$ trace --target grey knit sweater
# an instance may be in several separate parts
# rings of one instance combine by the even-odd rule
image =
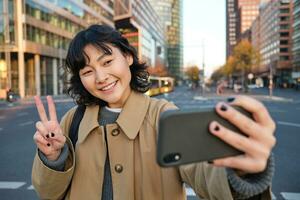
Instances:
[[[264,172],[255,174],[250,174],[243,177],[239,177],[233,169],[226,169],[227,173],[228,180],[233,191],[234,195],[234,199],[247,199],[251,197],[261,193],[271,186],[272,179],[274,172],[275,166],[274,161],[274,157],[275,156],[271,155],[268,161],[267,167]],[[102,195],[101,200],[113,200],[113,194],[111,174],[110,168],[109,155],[107,154],[105,165],[104,179],[103,182]],[[50,168],[59,171],[63,171],[64,169],[65,162],[68,156],[68,148],[66,143],[59,158],[55,161],[50,161],[46,158],[44,154],[39,151],[38,150],[38,154],[43,163]],[[99,116],[99,124],[104,127],[106,124],[110,124],[115,122],[119,115],[119,113],[111,111],[105,108],[100,109]],[[106,138],[106,128],[105,130],[105,140]]]

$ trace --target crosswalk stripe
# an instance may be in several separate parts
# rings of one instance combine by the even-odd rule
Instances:
[[[34,189],[33,185],[30,186],[26,189],[30,190],[34,190]]]
[[[300,127],[300,124],[292,123],[288,122],[278,121],[277,123],[281,125],[285,125],[289,126]]]
[[[23,182],[12,182],[0,181],[0,189],[17,189],[21,187],[27,183]]]
[[[196,196],[195,191],[194,193],[193,189],[189,188],[186,188],[186,195],[189,196]]]
[[[280,194],[282,195],[285,200],[300,200],[300,193],[295,193],[281,192]]]
[[[27,183],[25,182],[14,182],[0,181],[0,189],[18,189],[25,185]],[[300,200],[300,193],[292,193],[286,192],[282,192],[280,193],[284,200]],[[189,187],[186,187],[186,195],[189,196],[196,196],[196,195],[193,189]],[[27,187],[27,190],[34,190],[34,189],[33,185],[29,185],[31,186]],[[276,200],[276,196],[272,193],[272,200]]]
[[[30,125],[35,123],[32,121],[27,121],[29,122],[20,123],[19,126],[25,126]]]
[[[272,191],[271,196],[272,200],[276,200],[276,197],[273,193]]]

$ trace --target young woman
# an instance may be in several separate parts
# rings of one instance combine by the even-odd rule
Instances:
[[[160,113],[166,110],[176,108],[173,104],[166,101],[151,98],[143,94],[149,88],[148,75],[145,64],[139,63],[135,50],[121,34],[111,27],[100,25],[93,25],[77,34],[70,44],[66,60],[66,66],[71,75],[69,93],[79,105],[86,105],[86,110],[80,125],[78,133],[78,139],[75,150],[68,136],[70,126],[76,107],[67,112],[59,125],[57,118],[54,103],[50,96],[47,97],[49,112],[49,119],[39,97],[35,97],[37,109],[41,120],[36,123],[36,131],[34,138],[38,150],[34,160],[32,172],[32,182],[40,199],[103,200],[181,200],[186,199],[184,183],[191,186],[200,197],[207,199],[247,199],[251,198],[264,199],[271,199],[269,190],[274,169],[273,159],[270,152],[275,144],[274,130],[276,126],[265,108],[260,102],[248,97],[239,96],[227,103],[221,102],[217,104],[216,109],[219,115],[233,123],[243,131],[247,136],[242,136],[231,131],[216,122],[210,122],[210,132],[241,151],[246,152],[242,156],[238,156],[215,160],[212,164],[204,162],[170,168],[160,168],[156,162],[156,151],[157,125]],[[254,120],[248,118],[233,109],[231,105],[238,105],[252,113]]]

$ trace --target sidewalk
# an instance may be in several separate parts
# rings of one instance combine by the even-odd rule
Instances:
[[[22,99],[18,99],[16,102],[10,103],[4,100],[0,100],[0,110],[6,108],[18,106],[32,104],[34,103],[34,101],[33,97],[26,97]],[[73,102],[73,99],[66,95],[55,95],[57,96],[52,96],[55,102]],[[42,101],[45,102],[46,100],[46,96],[41,96]]]
[[[299,91],[292,89],[275,89],[273,90],[273,94],[271,97],[269,94],[269,90],[266,88],[251,89],[248,93],[243,92],[235,93],[233,90],[229,89],[225,89],[223,93],[219,95],[216,94],[214,88],[211,88],[209,92],[206,91],[202,97],[202,95],[198,95],[194,97],[194,99],[199,100],[208,100],[206,99],[223,100],[229,98],[227,97],[232,97],[238,95],[245,95],[250,96],[257,99],[261,101],[265,101],[286,102],[300,102],[300,91]],[[200,92],[196,91],[195,92],[199,94],[201,94],[201,89]]]

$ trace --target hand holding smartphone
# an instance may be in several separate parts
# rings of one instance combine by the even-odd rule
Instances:
[[[158,164],[164,167],[173,166],[197,162],[214,160],[214,159],[238,155],[243,153],[226,143],[209,132],[209,125],[211,121],[216,121],[227,128],[235,132],[242,134],[241,131],[232,124],[218,115],[215,110],[215,107],[211,107],[192,109],[170,110],[161,114],[159,123],[158,132],[157,157]],[[250,118],[253,118],[250,113],[239,107],[233,107],[243,114]]]

